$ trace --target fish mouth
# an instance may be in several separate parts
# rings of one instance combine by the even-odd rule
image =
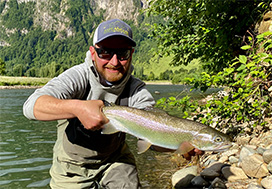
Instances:
[[[203,151],[208,151],[219,152],[224,151],[228,149],[232,146],[233,146],[233,143],[224,143],[220,145],[219,145],[214,148],[213,147],[206,149],[199,149]]]
[[[214,149],[213,151],[217,152],[224,151],[228,149],[232,146],[233,146],[233,143],[223,143],[223,144]]]

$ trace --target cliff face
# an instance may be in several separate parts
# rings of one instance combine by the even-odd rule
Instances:
[[[101,9],[105,10],[105,15],[104,13],[105,19],[116,18],[136,21],[139,14],[139,8],[146,6],[146,1],[134,0],[93,0],[94,5],[95,3],[96,9]]]
[[[73,8],[70,0],[17,0],[17,3],[20,4],[24,3],[26,7],[31,3],[31,4],[35,3],[34,7],[33,22],[33,26],[40,26],[44,30],[53,30],[57,32],[59,38],[69,37],[75,35],[75,30],[74,26],[71,22],[71,19],[67,15],[67,10]],[[140,9],[147,7],[147,0],[87,0],[84,3],[89,5],[88,10],[86,10],[86,7],[81,7],[89,13],[87,15],[92,15],[99,16],[102,12],[104,20],[107,20],[112,18],[116,18],[134,21],[136,24]],[[2,16],[8,13],[9,9],[9,3],[16,0],[0,0],[0,2],[4,8],[2,10],[0,17],[0,23],[2,27],[3,32],[7,34],[12,33],[18,30],[18,28],[11,28],[7,29],[1,24]],[[0,45],[4,46],[8,45],[2,37],[0,35]],[[29,31],[24,28],[24,29],[20,28],[21,32],[26,33]],[[85,18],[82,18],[83,23]]]

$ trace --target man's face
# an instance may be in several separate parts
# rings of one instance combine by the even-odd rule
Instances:
[[[131,57],[134,51],[126,38],[121,36],[115,36],[106,39],[97,44],[95,47],[91,46],[90,49],[92,55],[92,59],[95,63],[96,68],[99,74],[105,79],[110,82],[116,82],[123,78],[123,77],[128,71],[131,64],[132,57],[131,59]]]

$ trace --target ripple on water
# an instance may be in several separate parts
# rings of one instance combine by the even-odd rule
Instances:
[[[27,185],[27,187],[42,187],[47,186],[50,182],[51,179],[49,178],[44,180],[43,180],[31,183],[32,184]]]
[[[7,142],[0,142],[0,145],[6,145],[10,143]]]
[[[15,154],[15,152],[0,152],[0,155],[6,155]]]
[[[31,171],[35,171],[48,170],[51,166],[51,164],[47,164],[49,165],[43,165],[34,167],[18,168],[13,168],[4,170],[0,170],[0,176],[2,176],[12,173],[27,172]]]
[[[31,164],[35,162],[39,162],[52,161],[52,158],[29,158],[31,159],[18,160],[14,161],[10,161],[2,163],[0,163],[0,166],[5,166],[16,165]]]
[[[2,185],[9,184],[13,182],[22,181],[28,181],[32,179],[30,178],[20,178],[22,179],[18,179],[8,180],[0,181],[0,187]]]
[[[31,144],[55,144],[55,141],[31,141],[33,142],[28,142]]]
[[[0,160],[4,160],[17,158],[19,156],[15,155],[13,156],[0,156]]]

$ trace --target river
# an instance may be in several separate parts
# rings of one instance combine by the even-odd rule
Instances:
[[[50,177],[48,171],[51,166],[52,156],[52,151],[56,138],[56,121],[45,122],[29,120],[24,117],[22,113],[22,106],[24,102],[35,89],[1,89],[0,92],[0,153],[0,188],[49,188]],[[170,178],[176,165],[170,162],[171,154],[167,153],[158,153],[150,150],[142,154],[138,155],[136,151],[136,140],[133,136],[128,136],[127,139],[129,145],[136,158],[140,178],[143,188],[171,188]],[[181,85],[147,85],[148,90],[150,91],[156,100],[163,97],[173,96],[177,96],[181,97],[189,93],[189,88]],[[196,91],[190,93],[196,96],[203,95]],[[206,95],[217,90],[212,90],[205,94]]]

